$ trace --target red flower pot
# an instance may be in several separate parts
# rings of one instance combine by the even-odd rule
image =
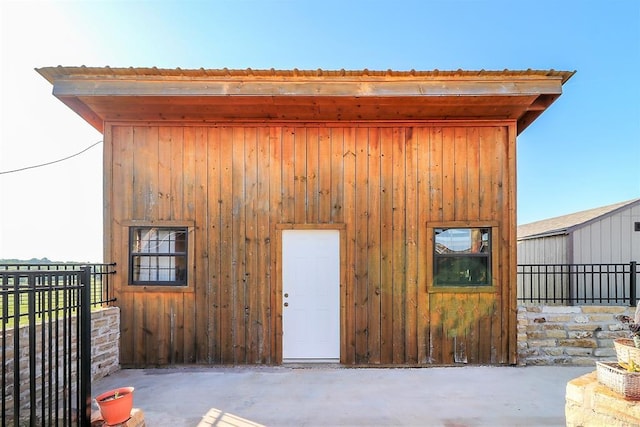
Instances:
[[[130,414],[133,407],[133,387],[123,387],[107,391],[97,396],[96,400],[105,423],[109,425],[114,425],[122,423],[126,421],[130,418]]]

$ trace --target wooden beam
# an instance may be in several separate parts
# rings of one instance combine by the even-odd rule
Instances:
[[[245,96],[255,97],[270,96],[302,96],[395,97],[482,96],[511,96],[541,94],[561,94],[562,79],[558,77],[554,78],[467,79],[428,79],[373,80],[359,79],[350,80],[321,78],[309,80],[291,79],[255,79],[243,78],[183,80],[169,79],[149,79],[141,80],[130,78],[116,79],[62,79],[55,82],[53,92],[57,96]]]

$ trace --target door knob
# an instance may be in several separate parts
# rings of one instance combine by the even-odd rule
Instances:
[[[284,305],[286,307],[288,307],[288,302],[285,302]]]

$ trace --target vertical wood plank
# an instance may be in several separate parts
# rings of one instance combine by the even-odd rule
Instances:
[[[405,310],[406,296],[406,216],[406,185],[405,128],[393,128],[392,157],[393,162],[391,204],[392,228],[392,331],[393,363],[400,364],[405,362],[405,330],[406,314]]]
[[[176,165],[176,171],[172,170],[172,151],[173,147],[172,140],[172,127],[162,126],[157,128],[158,136],[158,160],[156,165],[149,163],[146,167],[157,167],[157,174],[153,179],[157,184],[157,215],[152,219],[163,220],[167,220],[172,219],[172,211],[171,200],[174,195],[172,193],[172,184],[173,174],[180,176],[182,175],[182,165]]]
[[[233,203],[232,226],[233,233],[232,238],[232,257],[233,272],[232,276],[233,290],[232,302],[233,310],[232,323],[234,331],[233,350],[233,364],[246,363],[246,265],[246,213],[245,209],[246,199],[245,186],[246,182],[245,129],[241,127],[232,127],[232,199]]]
[[[481,168],[480,161],[479,138],[479,131],[478,127],[472,127],[467,129],[467,172],[468,178],[467,197],[467,216],[468,220],[477,221],[481,220],[479,203],[480,195],[480,182]]]
[[[269,353],[270,363],[280,363],[282,359],[282,336],[281,283],[276,282],[281,276],[278,272],[280,267],[279,256],[275,255],[280,252],[278,232],[275,227],[278,223],[284,222],[283,213],[283,181],[284,167],[282,155],[283,149],[283,138],[284,132],[281,127],[269,127],[269,159],[272,172],[270,173],[269,190],[270,223],[268,232],[270,233],[269,241],[271,261],[271,270],[269,278],[270,289],[269,300],[269,310],[267,314],[270,319],[268,332],[270,349]]]
[[[151,361],[147,354],[149,350],[148,348],[150,339],[146,331],[148,331],[146,319],[145,302],[142,295],[138,293],[131,293],[132,300],[133,324],[134,341],[135,345],[131,346],[134,353],[132,363],[138,366],[144,366]]]
[[[445,162],[445,145],[449,143],[445,141],[445,130],[440,127],[435,127],[430,130],[429,163],[429,183],[430,195],[429,199],[430,207],[428,211],[429,220],[434,222],[443,221],[445,217],[444,199],[445,175],[444,166]],[[443,344],[444,340],[443,319],[443,311],[441,294],[430,294],[428,298],[429,330],[429,340],[428,344],[429,354],[429,361],[435,364],[443,364]],[[433,254],[431,251],[428,255],[427,278],[427,286],[431,286],[433,278]],[[430,243],[429,247],[434,248],[433,235],[431,230],[426,237]],[[450,162],[450,154],[446,158],[448,165]]]
[[[218,312],[218,306],[219,302],[214,300],[214,283],[219,272],[211,269],[210,258],[214,238],[215,234],[209,232],[211,228],[209,213],[209,205],[218,206],[216,197],[210,200],[208,191],[209,185],[209,163],[210,157],[208,149],[208,128],[200,127],[189,131],[185,128],[185,171],[192,164],[193,172],[185,172],[184,190],[185,198],[183,209],[188,218],[194,218],[194,252],[195,261],[194,270],[195,288],[193,297],[195,309],[191,319],[194,325],[193,332],[188,334],[188,340],[185,338],[185,358],[188,363],[213,363],[212,343],[217,341],[212,329],[213,319]],[[187,350],[187,341],[191,342],[194,349],[191,355]],[[211,187],[219,188],[217,182]]]
[[[326,127],[320,127],[318,137],[318,153],[319,165],[318,169],[319,173],[318,182],[318,223],[327,223],[331,222],[331,214],[332,210],[331,201],[331,195],[332,175],[334,172],[332,168],[332,150],[330,129]]]
[[[221,363],[231,364],[235,362],[234,353],[235,328],[234,307],[235,270],[233,245],[235,241],[233,231],[234,202],[233,183],[233,132],[231,127],[222,127],[220,137],[220,244],[220,299],[221,303],[220,328]]]
[[[368,230],[367,226],[368,210],[367,202],[368,192],[368,128],[357,128],[355,136],[355,209],[356,213],[354,226],[355,230],[355,288],[354,296],[355,304],[354,310],[355,322],[355,364],[367,363],[368,357],[367,344],[368,340],[367,333],[368,319],[367,315],[368,295],[367,242]]]
[[[354,227],[348,227],[346,231],[346,246],[345,267],[347,280],[345,292],[345,301],[341,301],[341,313],[343,313],[341,325],[343,337],[343,345],[341,345],[341,362],[349,364],[353,364],[355,360],[355,282],[355,253],[356,237]],[[344,177],[344,221],[348,224],[356,224],[356,140],[355,129],[347,128],[344,132],[344,155],[343,159]]]
[[[453,163],[453,169],[454,193],[447,193],[453,195],[454,215],[454,219],[458,221],[465,221],[470,219],[467,212],[468,198],[468,185],[467,150],[467,127],[455,127],[453,130],[453,150],[454,154]]]
[[[479,161],[480,168],[478,176],[479,184],[479,192],[478,197],[480,218],[484,220],[489,220],[494,219],[493,205],[491,201],[492,189],[494,182],[495,141],[494,141],[492,128],[486,127],[482,127],[478,129]],[[497,360],[496,335],[496,317],[494,315],[483,319],[479,322],[481,327],[484,332],[479,339],[479,357],[486,361],[484,363],[493,363]],[[496,240],[496,236],[492,235],[492,256],[498,257],[495,244],[500,240]],[[495,277],[493,279],[495,284],[499,279]]]
[[[134,186],[133,204],[134,208],[133,219],[152,221],[157,217],[158,209],[157,205],[158,147],[158,127],[134,127],[134,147],[135,151]]]
[[[381,174],[380,183],[380,229],[380,243],[381,251],[380,255],[381,293],[381,363],[388,364],[393,362],[393,193],[393,128],[381,128],[380,161]]]
[[[164,365],[168,364],[169,358],[169,349],[170,329],[168,326],[170,313],[167,309],[169,305],[169,300],[173,299],[173,296],[157,292],[152,294],[148,294],[144,296],[146,308],[145,313],[147,317],[147,324],[148,328],[147,333],[149,336],[147,350],[152,356],[152,360],[149,362],[159,365]]]
[[[442,142],[441,147],[442,156],[441,167],[442,181],[441,185],[442,203],[442,212],[441,221],[451,221],[455,220],[455,196],[456,192],[455,171],[456,151],[457,147],[455,143],[455,129],[450,127],[444,127],[442,130]]]
[[[113,161],[111,165],[113,169],[112,178],[112,186],[109,190],[111,200],[112,224],[113,235],[111,257],[107,259],[127,268],[119,268],[114,278],[114,296],[121,311],[120,344],[120,358],[122,364],[129,365],[135,363],[136,358],[134,342],[137,336],[137,324],[134,310],[129,309],[134,306],[134,298],[132,293],[123,291],[128,284],[128,253],[129,241],[128,228],[122,225],[124,220],[132,217],[133,213],[134,174],[133,170],[135,151],[132,155],[134,129],[130,126],[114,126],[112,129],[111,150]]]
[[[193,176],[193,159],[186,156],[192,155],[193,143],[193,137],[190,142],[185,140],[185,130],[194,128],[175,126],[171,128],[171,184],[169,193],[164,196],[169,199],[170,207],[169,219],[192,219],[194,215],[185,212],[185,208],[189,209],[190,205],[184,202],[189,199],[189,194],[184,192],[192,190]]]
[[[255,355],[252,363],[270,363],[269,349],[270,301],[271,296],[270,281],[271,249],[270,244],[270,180],[272,174],[276,174],[280,172],[272,169],[270,153],[270,130],[266,127],[260,127],[257,131],[257,152],[256,223],[257,231],[256,274],[257,278],[256,285],[256,297],[255,306],[251,309],[256,311],[253,336],[255,341]],[[273,210],[278,208],[274,205]]]
[[[417,151],[416,155],[417,181],[417,248],[416,252],[417,262],[417,327],[417,362],[423,364],[430,363],[429,344],[430,340],[429,325],[429,301],[427,267],[427,263],[431,262],[431,254],[427,252],[428,240],[426,225],[429,219],[430,187],[431,189],[430,174],[431,161],[430,156],[430,128],[422,127],[417,127],[414,134]]]
[[[307,129],[302,127],[295,127],[294,152],[294,197],[295,203],[294,212],[294,223],[305,223],[307,215],[307,150],[306,137]]]
[[[506,153],[505,189],[506,193],[504,201],[507,205],[504,231],[506,244],[505,248],[507,253],[505,262],[502,266],[504,271],[503,286],[503,302],[506,308],[502,316],[506,319],[506,323],[503,327],[503,335],[506,342],[506,363],[516,364],[517,360],[517,297],[515,287],[509,285],[517,282],[517,252],[516,236],[517,228],[517,218],[516,209],[517,205],[516,194],[516,138],[517,132],[515,122],[503,129]]]
[[[296,206],[296,176],[294,166],[296,129],[289,127],[284,127],[282,133],[282,189],[283,195],[282,218],[281,222],[288,223],[293,223],[297,220],[295,218]]]
[[[105,124],[103,135],[103,159],[102,164],[104,177],[102,186],[103,196],[103,204],[102,208],[103,220],[103,251],[102,255],[105,262],[115,260],[116,250],[113,239],[114,227],[114,196],[113,192],[115,183],[114,178],[114,148],[113,125]],[[115,284],[112,286],[119,286]]]
[[[372,364],[381,364],[381,294],[382,290],[381,281],[381,251],[380,247],[381,235],[381,223],[380,214],[381,210],[380,173],[381,156],[380,139],[380,129],[372,126],[369,130],[369,147],[368,166],[369,183],[367,191],[368,207],[367,248],[368,296],[368,311],[367,315],[368,323],[368,361]]]
[[[418,234],[420,226],[418,220],[419,216],[418,191],[418,173],[419,169],[418,158],[418,147],[420,143],[419,134],[416,128],[408,127],[405,132],[405,151],[406,173],[405,193],[406,203],[405,207],[406,235],[405,239],[406,250],[405,254],[406,272],[405,323],[405,358],[404,363],[414,364],[418,363],[418,324],[417,320],[418,296]]]
[[[496,152],[496,159],[494,175],[495,179],[495,183],[492,196],[494,207],[495,217],[500,219],[501,225],[498,238],[496,242],[500,245],[494,248],[494,255],[498,256],[500,265],[508,268],[501,268],[498,273],[499,277],[499,296],[497,300],[498,310],[498,315],[495,323],[499,326],[497,335],[499,344],[499,354],[498,363],[507,363],[508,359],[508,344],[507,340],[508,334],[507,327],[509,315],[508,297],[509,293],[508,286],[502,286],[508,283],[509,275],[509,264],[509,237],[507,207],[503,204],[506,200],[506,185],[508,180],[507,173],[508,168],[507,161],[508,142],[505,129],[497,126],[494,130],[494,139]]]
[[[221,329],[222,321],[223,287],[226,282],[222,280],[223,276],[221,265],[223,254],[221,250],[223,225],[222,221],[223,215],[221,209],[223,202],[221,169],[222,171],[221,154],[221,131],[219,127],[207,128],[205,145],[206,153],[206,162],[197,162],[198,172],[204,167],[206,173],[198,176],[207,177],[204,188],[200,185],[198,189],[198,195],[205,198],[200,200],[197,206],[202,206],[203,215],[207,218],[203,223],[204,234],[200,239],[207,238],[206,242],[202,244],[203,250],[203,257],[208,253],[208,259],[203,259],[207,264],[209,269],[206,279],[210,292],[208,303],[207,337],[208,342],[207,357],[211,363],[222,363],[222,333]]]
[[[207,318],[208,313],[204,312],[202,306],[208,298],[208,292],[204,278],[198,275],[199,269],[195,267],[187,272],[194,285],[194,292],[182,294],[172,302],[171,308],[176,314],[175,320],[171,323],[170,328],[175,329],[176,343],[175,353],[169,361],[179,358],[185,363],[195,363],[197,350],[196,346],[198,341],[206,341],[195,337],[200,330],[203,336],[205,328],[199,328],[199,323],[205,326],[205,322],[200,322],[197,316]],[[202,128],[180,128],[173,129],[172,142],[180,147],[172,148],[172,170],[180,170],[180,178],[172,178],[171,200],[172,206],[172,219],[195,221],[195,211],[194,200],[196,164],[195,147],[196,132],[202,140]],[[199,257],[201,252],[188,253],[188,257]],[[187,238],[197,239],[195,231]],[[194,252],[198,242],[193,242]]]
[[[305,174],[306,190],[306,201],[305,205],[306,209],[306,223],[318,223],[319,207],[318,180],[319,170],[319,136],[317,127],[308,127],[306,133],[306,170]]]
[[[330,195],[331,203],[331,221],[335,223],[340,223],[344,222],[343,204],[344,204],[344,170],[343,166],[344,156],[344,128],[331,128],[331,191]]]
[[[244,254],[246,264],[243,280],[245,285],[244,314],[244,320],[246,332],[246,350],[245,363],[256,363],[258,358],[257,354],[259,334],[257,332],[256,327],[259,323],[258,294],[258,282],[259,278],[258,265],[257,216],[258,206],[257,202],[258,196],[258,164],[257,127],[246,127],[244,131],[245,159],[245,171],[246,169],[244,204],[245,225]]]
[[[443,129],[440,127],[435,127],[430,130],[429,160],[430,159],[428,168],[429,172],[429,200],[428,221],[443,221],[444,217],[443,200],[443,144]]]

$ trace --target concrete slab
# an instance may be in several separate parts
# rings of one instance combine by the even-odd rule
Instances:
[[[594,371],[595,367],[538,366],[534,367],[490,367],[486,366],[415,368],[348,368],[337,366],[297,366],[290,367],[190,367],[138,370],[122,370],[93,384],[93,395],[121,386],[135,386],[134,405],[144,411],[146,423],[149,427],[180,426],[445,426],[565,426],[565,391],[567,382],[586,373]]]

